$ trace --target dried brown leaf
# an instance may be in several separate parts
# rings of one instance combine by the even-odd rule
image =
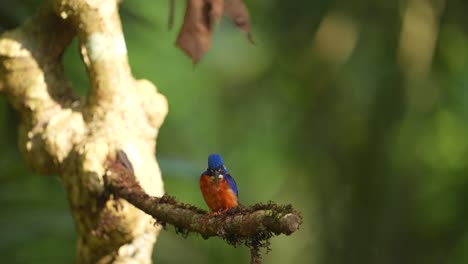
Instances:
[[[212,19],[217,23],[219,23],[221,20],[223,14],[224,0],[210,0],[212,8],[211,15]]]
[[[253,39],[251,35],[250,26],[250,20],[249,13],[247,8],[242,0],[224,0],[224,15],[231,19],[235,25],[237,27],[247,34],[247,38],[252,44],[254,43]]]
[[[177,39],[176,45],[184,51],[188,56],[192,58],[193,63],[197,63],[209,48],[211,44],[211,38],[215,23],[221,19],[223,7],[223,0],[187,0],[187,4],[183,24]]]

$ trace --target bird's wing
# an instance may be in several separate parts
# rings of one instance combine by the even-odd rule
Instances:
[[[224,175],[224,178],[228,183],[230,187],[236,195],[238,198],[238,191],[236,183],[234,179],[231,175],[227,173],[227,174]]]

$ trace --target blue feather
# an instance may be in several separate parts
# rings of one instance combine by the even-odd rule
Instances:
[[[238,191],[236,183],[233,177],[229,174],[225,174],[224,177],[224,178],[228,183],[230,187],[236,195],[237,199],[238,197]]]
[[[220,155],[218,154],[210,154],[208,158],[208,168],[210,169],[217,170],[222,167],[223,167],[223,161]]]

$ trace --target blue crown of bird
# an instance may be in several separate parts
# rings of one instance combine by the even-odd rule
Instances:
[[[218,154],[210,154],[208,158],[208,170],[211,174],[211,175],[215,176],[215,182],[217,188],[219,184],[219,175],[227,172],[227,170],[223,163],[222,157]]]

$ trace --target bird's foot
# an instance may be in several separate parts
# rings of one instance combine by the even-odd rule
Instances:
[[[213,217],[217,217],[222,215],[229,209],[221,209],[223,210],[216,211],[209,213],[204,217],[208,218]]]

